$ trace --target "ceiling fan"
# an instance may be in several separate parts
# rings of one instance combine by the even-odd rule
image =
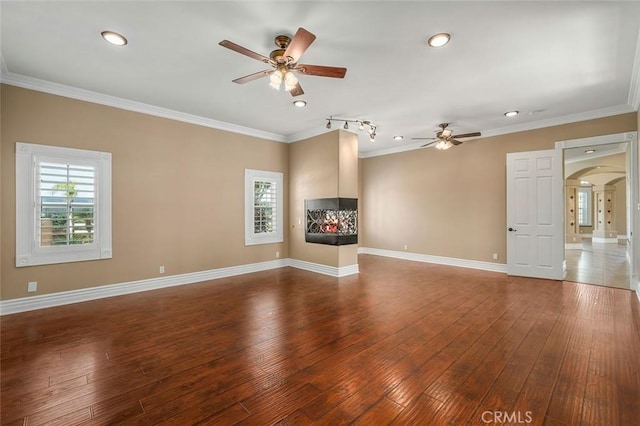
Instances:
[[[227,40],[220,41],[219,45],[270,65],[274,69],[267,69],[232,80],[235,84],[243,84],[266,76],[270,77],[270,86],[278,90],[284,81],[285,90],[290,92],[293,97],[298,96],[304,93],[294,72],[307,75],[337,78],[343,78],[347,72],[346,68],[301,64],[297,64],[300,58],[317,37],[303,28],[299,28],[293,38],[285,35],[279,35],[275,37],[274,42],[278,48],[272,51],[268,57],[254,52]]]
[[[476,132],[468,133],[457,135],[453,135],[453,131],[448,128],[449,123],[440,123],[439,126],[441,130],[437,131],[435,138],[431,138],[429,142],[420,147],[426,147],[436,143],[435,148],[442,150],[450,149],[450,147],[458,145],[463,142],[457,139],[461,138],[476,137],[481,136],[481,132]],[[421,140],[428,139],[430,138],[411,138],[414,140]]]

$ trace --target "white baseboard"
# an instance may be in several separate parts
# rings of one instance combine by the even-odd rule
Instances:
[[[378,249],[374,248],[360,247],[358,253],[375,255],[396,258],[406,260],[460,267],[483,270],[494,272],[507,273],[507,268],[506,264],[495,263],[471,260],[438,256],[429,255],[407,252]]]
[[[304,261],[295,259],[288,259],[288,266],[292,267],[335,277],[343,277],[359,273],[359,265],[357,264],[340,267],[335,267],[319,264]]]
[[[633,275],[632,278],[632,286],[631,290],[635,292],[640,302],[640,281],[637,275]]]
[[[64,305],[158,289],[190,284],[256,272],[280,268],[289,266],[335,277],[342,277],[359,273],[359,268],[357,264],[338,268],[294,259],[279,259],[277,260],[182,274],[148,279],[114,284],[42,295],[0,301],[0,316]]]
[[[599,237],[593,237],[592,239],[592,243],[598,243],[613,244],[617,244],[618,242],[618,238],[616,237],[609,238]]]
[[[583,247],[582,243],[565,243],[565,249],[582,249]]]

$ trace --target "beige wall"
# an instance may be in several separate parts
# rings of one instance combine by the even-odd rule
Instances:
[[[358,198],[359,179],[358,166],[358,138],[356,134],[341,131],[339,134],[339,168],[338,197],[349,198]],[[341,267],[358,264],[358,244],[338,246],[338,266]]]
[[[1,227],[1,300],[158,277],[159,265],[165,265],[166,276],[271,260],[278,250],[281,257],[288,257],[288,243],[244,247],[244,168],[283,172],[288,180],[288,145],[104,106],[3,85],[1,96]],[[15,268],[15,145],[16,141],[111,152],[113,173],[112,187],[113,207],[113,259]],[[26,294],[27,281],[38,281],[38,292]],[[285,187],[285,207],[289,201]],[[285,225],[289,221],[285,210]]]
[[[359,197],[359,246],[400,250],[407,244],[407,251],[491,262],[491,253],[498,253],[503,263],[505,255],[505,153],[552,148],[555,141],[637,130],[640,117],[637,113],[471,141],[461,147],[442,152],[429,149],[357,160],[357,138],[348,132],[336,131],[288,145],[0,84],[0,160],[1,168],[0,201],[0,296],[2,300],[157,277],[160,264],[165,266],[167,276],[276,259],[274,254],[334,266],[350,265],[357,250],[355,244],[340,252],[333,246],[304,243],[304,199],[342,196]],[[106,151],[113,153],[113,259],[21,268],[15,268],[15,185],[14,154],[16,141]],[[245,167],[285,173],[285,223],[289,231],[284,243],[244,247],[243,215]],[[27,281],[38,281],[38,293],[26,294]]]
[[[621,180],[614,184],[616,195],[614,203],[614,210],[615,229],[618,236],[626,235],[628,237],[627,226],[627,205],[626,184],[626,180]]]
[[[637,130],[637,113],[632,113],[612,117],[474,140],[465,143],[460,147],[439,152],[433,148],[362,159],[362,181],[361,209],[365,211],[360,244],[364,247],[402,251],[406,244],[409,252],[481,261],[504,263],[506,254],[506,153],[513,152],[552,149],[556,141],[589,137]],[[499,261],[492,260],[492,253],[498,253]]]
[[[345,197],[355,198],[358,194],[358,174],[357,137],[351,133],[338,130],[291,144],[289,150],[289,189],[290,197],[289,214],[291,219],[289,235],[290,258],[337,267],[357,264],[357,245],[335,246],[305,242],[305,218],[304,203],[306,199]]]

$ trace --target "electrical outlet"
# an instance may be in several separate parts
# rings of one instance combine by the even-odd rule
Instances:
[[[27,291],[30,292],[36,292],[37,290],[37,282],[28,282],[28,287]]]
[[[165,268],[164,266],[160,266],[159,268],[159,272],[160,274],[164,274],[165,272]]]
[[[498,260],[499,257],[497,253],[493,253],[493,260]]]
[[[276,251],[276,258],[279,258],[280,256],[280,255],[279,251]]]
[[[405,251],[408,250],[408,245],[404,245],[404,249]]]

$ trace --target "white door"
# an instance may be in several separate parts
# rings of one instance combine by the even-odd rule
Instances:
[[[563,166],[562,149],[512,153],[507,153],[507,273],[511,275],[562,280],[563,276],[564,251],[563,198]]]

